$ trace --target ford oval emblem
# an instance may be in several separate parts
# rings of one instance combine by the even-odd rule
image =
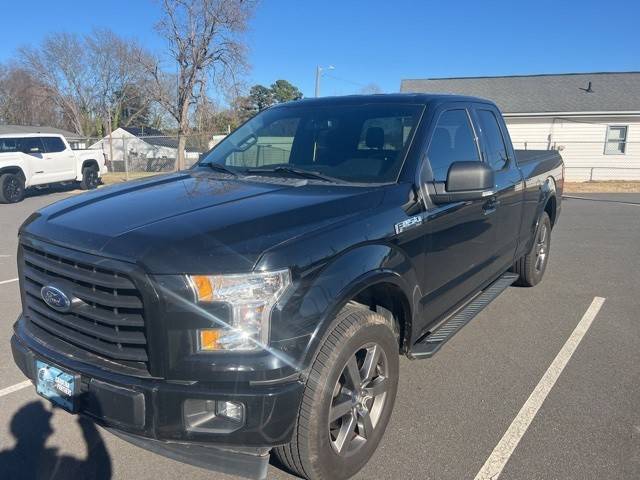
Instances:
[[[71,305],[71,301],[63,291],[51,285],[43,286],[40,292],[42,298],[47,305],[52,308],[58,311],[63,312],[69,312]]]

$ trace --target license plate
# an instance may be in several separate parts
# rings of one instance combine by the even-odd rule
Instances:
[[[36,360],[36,387],[37,393],[51,401],[53,403],[71,412],[75,410],[75,399],[78,375],[71,373],[40,360]]]

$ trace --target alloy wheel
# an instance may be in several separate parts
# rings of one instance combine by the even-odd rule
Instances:
[[[545,263],[547,259],[549,246],[548,243],[548,230],[547,226],[544,222],[540,227],[540,228],[536,242],[535,253],[535,268],[537,272],[541,272],[544,269]]]
[[[335,452],[341,455],[349,455],[360,449],[374,433],[378,424],[387,399],[387,392],[389,387],[387,358],[381,346],[375,343],[371,343],[361,347],[350,356],[334,388],[332,402],[329,413],[329,433],[331,444]]]

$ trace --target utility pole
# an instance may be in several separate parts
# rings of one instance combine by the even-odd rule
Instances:
[[[321,67],[319,64],[316,69],[315,88],[315,97],[319,97],[320,95],[320,81],[322,74],[323,70],[332,70],[335,68],[332,64],[327,67]]]

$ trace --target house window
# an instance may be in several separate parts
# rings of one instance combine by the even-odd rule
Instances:
[[[626,149],[627,133],[628,126],[608,126],[607,131],[606,138],[604,154],[624,154]]]

